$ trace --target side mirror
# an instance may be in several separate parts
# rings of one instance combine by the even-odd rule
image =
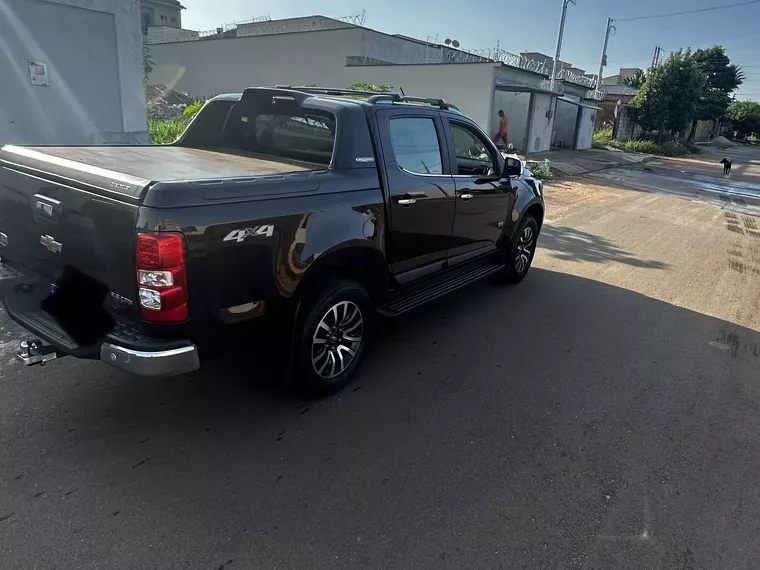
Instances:
[[[511,177],[519,177],[523,175],[524,171],[524,167],[523,163],[520,159],[512,157],[505,157],[505,175]]]

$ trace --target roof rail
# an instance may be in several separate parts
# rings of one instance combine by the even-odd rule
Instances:
[[[457,107],[448,103],[444,99],[418,97],[402,95],[394,93],[372,95],[368,100],[371,103],[375,103],[386,100],[389,100],[395,103],[420,103],[430,105],[445,110],[452,110],[460,111]]]
[[[396,103],[418,103],[427,104],[445,110],[452,110],[459,111],[459,108],[452,104],[448,103],[442,99],[408,96],[393,92],[380,93],[373,91],[337,88],[281,85],[275,85],[276,89],[292,90],[311,94],[340,95],[364,95],[368,96],[368,103],[374,104],[383,101],[390,101]]]
[[[376,95],[378,92],[371,91],[350,89],[319,87],[298,86],[280,85],[276,85],[275,88],[280,89],[297,91],[305,93],[314,94],[341,95],[365,95],[369,96]]]

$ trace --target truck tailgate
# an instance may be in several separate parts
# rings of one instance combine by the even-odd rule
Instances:
[[[136,288],[134,262],[134,237],[140,196],[149,181],[86,165],[74,170],[66,163],[31,149],[5,146],[0,153],[0,256],[14,268],[24,273],[37,283],[41,292],[49,293],[65,272],[86,276],[92,280],[91,287],[82,290],[103,292],[106,309],[128,316],[137,316]]]

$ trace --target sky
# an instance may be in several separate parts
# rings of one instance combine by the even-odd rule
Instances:
[[[387,33],[408,35],[424,40],[437,37],[441,43],[447,38],[459,40],[462,49],[499,48],[515,53],[531,51],[554,55],[562,0],[533,0],[522,2],[510,0],[500,3],[483,0],[437,0],[434,10],[420,0],[388,0],[363,4],[347,0],[290,0],[286,3],[260,0],[180,0],[187,9],[183,13],[183,28],[209,31],[223,24],[265,16],[274,19],[318,14],[331,17],[353,16],[365,12],[365,26]],[[665,56],[673,50],[689,47],[696,48],[722,44],[731,60],[745,69],[746,81],[737,94],[738,99],[760,100],[760,3],[689,15],[615,23],[616,31],[609,44],[605,76],[615,74],[619,67],[649,67],[655,46],[660,46]],[[607,17],[622,19],[734,4],[743,0],[576,0],[576,5],[569,4],[568,8],[561,59],[592,74],[598,71]]]

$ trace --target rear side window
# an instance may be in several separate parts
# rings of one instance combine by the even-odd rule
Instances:
[[[245,145],[262,149],[266,153],[297,157],[302,156],[316,162],[327,164],[331,161],[335,139],[335,119],[324,116],[310,114],[296,115],[260,114],[255,116],[255,123],[244,130]],[[246,117],[241,117],[244,122]]]
[[[442,156],[435,124],[433,118],[409,117],[399,117],[390,120],[389,127],[394,154],[399,167],[409,172],[420,174],[442,174]]]
[[[334,115],[326,112],[306,110],[292,105],[269,105],[265,112],[255,105],[238,103],[228,106],[214,104],[222,101],[207,104],[186,132],[182,145],[197,148],[214,148],[264,154],[328,165],[332,159],[335,141],[336,123]]]

